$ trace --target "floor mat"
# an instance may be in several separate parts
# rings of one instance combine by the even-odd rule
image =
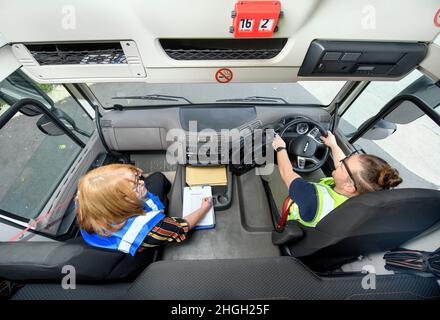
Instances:
[[[177,171],[177,164],[171,164],[167,161],[165,153],[147,153],[145,154],[131,154],[131,160],[135,162],[136,166],[144,170],[144,172],[154,172],[158,171],[162,172]]]
[[[164,249],[162,259],[167,260],[229,259],[265,257],[275,257],[281,255],[278,247],[272,244],[271,233],[273,228],[269,209],[261,180],[253,171],[239,177],[234,176],[231,207],[225,210],[215,210],[215,229],[191,231],[186,240],[180,243],[170,243]],[[181,216],[181,204],[170,206],[171,215]],[[177,177],[175,185],[178,193],[181,186]],[[180,169],[177,176],[180,177]]]
[[[134,161],[135,165],[140,168],[144,171],[144,175],[147,176],[155,172],[159,172],[163,173],[170,182],[174,183],[175,176],[177,168],[177,165],[171,165],[166,161],[166,157],[164,153],[150,153],[146,154],[137,154],[131,155],[131,160]]]

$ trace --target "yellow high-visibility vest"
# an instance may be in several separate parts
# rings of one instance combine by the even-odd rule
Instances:
[[[331,176],[330,178],[322,178],[319,183],[311,183],[315,186],[318,202],[317,211],[314,218],[311,222],[304,221],[301,217],[300,212],[299,206],[295,203],[290,206],[290,210],[288,220],[295,220],[299,221],[303,225],[309,227],[315,227],[318,223],[321,220],[338,206],[340,205],[349,198],[340,194],[333,190],[332,186],[334,186],[334,180]],[[291,204],[292,200],[289,201],[288,206]]]

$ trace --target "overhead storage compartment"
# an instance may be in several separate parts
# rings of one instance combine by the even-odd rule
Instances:
[[[25,45],[37,62],[41,65],[55,65],[78,64],[126,64],[127,62],[124,52],[120,43],[118,42],[114,42],[110,43],[64,43],[42,44],[31,44]]]
[[[18,43],[12,44],[12,49],[19,62],[35,77],[45,81],[52,80],[62,80],[67,82],[71,79],[86,79],[89,81],[93,79],[108,78],[124,78],[128,79],[143,78],[146,76],[145,69],[135,42],[133,41],[101,41],[91,42],[59,42],[37,43]]]
[[[423,60],[427,53],[427,45],[423,43],[374,42],[362,41],[338,41],[314,40],[310,46],[298,74],[300,76],[315,76],[345,77],[349,76],[370,77],[397,77],[402,76],[412,70]]]

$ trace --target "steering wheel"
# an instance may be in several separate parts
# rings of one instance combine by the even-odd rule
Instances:
[[[329,155],[329,148],[320,140],[320,136],[327,136],[327,132],[320,123],[310,119],[302,117],[291,121],[284,125],[280,131],[280,135],[286,143],[287,152],[291,160],[295,160],[295,164],[293,168],[296,172],[307,173],[312,172],[322,167],[325,162],[326,162]],[[300,123],[307,123],[312,129],[305,135],[301,135],[294,137],[288,137],[286,134],[288,129]]]

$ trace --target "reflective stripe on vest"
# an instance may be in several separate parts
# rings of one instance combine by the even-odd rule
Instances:
[[[147,198],[143,209],[145,212],[154,211],[161,211],[163,212],[165,207],[163,203],[160,201],[159,197],[149,192],[147,192]]]
[[[146,213],[145,215],[134,216],[129,218],[121,229],[106,237],[95,233],[90,234],[80,228],[84,241],[90,245],[97,247],[121,251],[125,253],[130,253],[133,257],[145,238],[158,222],[162,220],[165,216],[163,212],[164,206],[161,202],[158,197],[148,192],[147,194],[148,198],[145,202],[143,209]]]
[[[291,220],[297,220],[305,226],[310,227],[316,227],[319,221],[323,219],[326,216],[338,206],[347,200],[348,198],[344,196],[337,193],[331,186],[333,186],[334,182],[333,178],[322,178],[319,183],[313,183],[316,189],[317,198],[318,200],[317,211],[314,218],[311,222],[305,221],[300,217],[299,208],[296,203],[291,207],[288,219]]]
[[[129,228],[125,233],[122,238],[119,244],[118,249],[120,251],[134,255],[141,243],[145,238],[158,221],[153,224],[147,224],[158,215],[161,215],[159,211],[149,211],[146,215],[142,216],[137,216]],[[140,240],[136,241],[140,235]],[[147,226],[147,228],[144,227]],[[131,252],[134,251],[134,253]]]

